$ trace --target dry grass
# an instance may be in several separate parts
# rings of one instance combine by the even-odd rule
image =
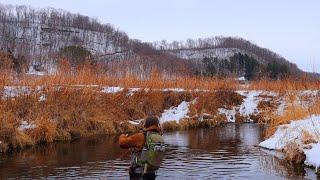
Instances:
[[[112,134],[126,131],[135,132],[138,128],[126,122],[129,120],[142,119],[150,115],[160,115],[163,110],[179,104],[183,101],[190,101],[197,99],[196,103],[192,104],[190,108],[190,116],[195,118],[182,120],[179,124],[172,122],[164,124],[164,129],[170,130],[179,129],[188,129],[198,127],[209,127],[218,125],[227,121],[224,116],[217,114],[217,109],[221,107],[229,109],[242,103],[243,97],[233,91],[240,89],[258,89],[278,91],[315,89],[320,88],[320,83],[315,81],[311,82],[277,81],[258,81],[244,85],[232,79],[225,79],[194,77],[177,77],[169,79],[162,75],[155,73],[148,79],[142,80],[134,76],[122,77],[116,77],[105,74],[100,70],[88,63],[71,72],[69,65],[61,63],[58,73],[49,76],[15,75],[12,71],[4,70],[0,72],[0,87],[9,86],[26,86],[33,91],[29,93],[23,93],[14,98],[0,99],[0,141],[4,142],[0,146],[0,151],[5,151],[16,148],[36,144],[70,139],[98,134]],[[303,118],[312,113],[320,113],[320,108],[317,104],[308,109],[293,106],[288,108],[286,113],[280,117],[272,117],[269,122],[271,125],[267,134],[271,135],[278,125],[287,123],[291,120]],[[134,87],[148,88],[149,91],[141,90],[129,96],[127,90],[114,94],[105,94],[100,92],[102,86],[120,86],[126,89]],[[200,89],[209,91],[164,92],[157,90],[165,88],[182,88],[188,90]],[[22,120],[34,125],[36,127],[23,131],[19,130]],[[197,120],[205,114],[211,114],[213,117],[201,121]],[[46,101],[39,101],[40,96],[44,96]],[[3,97],[3,88],[0,88],[0,96]],[[39,91],[35,89],[43,88]],[[294,94],[290,98],[294,99]]]
[[[304,79],[296,80],[291,79],[274,81],[272,80],[264,80],[254,81],[247,84],[243,84],[232,78],[220,79],[222,78],[194,77],[187,76],[173,77],[168,77],[155,71],[148,79],[141,79],[135,76],[130,75],[122,77],[115,76],[104,73],[104,71],[98,67],[87,63],[77,67],[71,71],[71,66],[65,61],[61,61],[58,70],[55,74],[44,76],[38,76],[23,74],[18,75],[20,76],[15,76],[13,72],[7,69],[8,68],[1,70],[0,77],[0,86],[8,85],[13,86],[26,86],[35,87],[40,85],[53,86],[91,85],[108,86],[120,86],[126,88],[130,88],[134,87],[155,89],[172,88],[181,88],[195,90],[193,89],[210,90],[228,89],[247,90],[265,90],[281,92],[286,92],[289,90],[303,90],[320,89],[320,81]]]
[[[287,93],[288,91],[305,90],[316,90],[320,89],[320,81],[318,80],[310,80],[306,78],[303,78],[299,79],[289,79],[275,80],[277,81],[271,80],[267,80],[269,79],[256,81],[251,82],[249,86],[248,85],[248,89],[263,90],[274,91],[283,93]]]
[[[289,105],[286,109],[283,115],[277,115],[273,113],[269,113],[268,117],[269,119],[268,124],[269,126],[266,131],[266,137],[269,137],[274,134],[278,126],[290,123],[290,121],[299,120],[307,118],[311,116],[311,115],[315,115],[320,114],[320,101],[319,97],[309,99],[309,101],[314,101],[311,106],[304,107],[297,103],[296,102],[298,96],[297,93],[287,93],[286,101],[287,101]]]
[[[181,130],[185,130],[199,128],[207,128],[214,127],[227,123],[227,120],[225,116],[221,115],[218,115],[210,119],[205,119],[201,121],[200,122],[198,118],[193,118],[183,119],[178,122],[180,123],[178,123],[175,121],[169,121],[162,124],[162,128],[166,131]]]
[[[303,131],[302,135],[303,143],[303,144],[308,145],[308,144],[317,143],[317,141],[316,141],[314,136],[308,132],[307,131]]]
[[[284,148],[285,158],[286,160],[295,164],[303,164],[306,159],[306,155],[304,153],[302,149],[300,149],[298,144],[294,143],[290,143]]]
[[[195,97],[197,99],[196,103],[192,104],[190,108],[191,114],[197,114],[201,115],[202,114],[206,114],[217,115],[218,109],[219,108],[223,107],[227,109],[231,109],[232,107],[240,105],[243,101],[243,97],[237,93],[233,90],[229,89],[223,89],[225,90],[220,90],[209,92],[205,92],[197,93]]]
[[[136,131],[139,129],[126,121],[129,120],[142,119],[152,115],[160,115],[164,109],[175,106],[183,101],[190,101],[192,97],[190,93],[186,92],[177,93],[158,91],[139,91],[129,96],[126,91],[114,94],[108,94],[93,90],[92,88],[68,88],[62,87],[58,88],[54,87],[48,87],[40,91],[22,94],[13,98],[0,99],[0,141],[2,141],[0,151],[6,151],[40,143],[46,143],[61,140],[67,140],[99,134],[111,134]],[[21,126],[22,122],[26,122],[34,127],[25,130],[21,130]],[[40,101],[40,97],[45,97],[45,101]]]
[[[196,118],[182,120],[179,124],[172,122],[163,124],[165,130],[183,129],[187,129],[199,127],[212,127],[226,122],[226,119],[221,115],[217,115],[216,112],[220,104],[226,107],[237,105],[242,102],[242,97],[231,90],[225,91],[221,90],[212,92],[177,92],[153,90],[142,90],[138,91],[133,94],[128,94],[127,90],[114,94],[101,93],[99,89],[88,87],[74,88],[76,87],[68,87],[46,86],[45,88],[27,93],[23,93],[13,98],[4,98],[0,99],[0,121],[1,125],[0,129],[1,151],[6,151],[40,143],[46,143],[55,141],[66,140],[100,134],[111,134],[137,131],[138,127],[131,125],[128,120],[144,119],[148,116],[154,115],[158,116],[162,113],[164,109],[179,105],[182,101],[191,101],[198,97],[200,103],[192,107],[196,113],[215,112],[214,117],[200,121]],[[21,122],[26,122],[34,127],[21,130]],[[46,100],[41,101],[41,98]]]

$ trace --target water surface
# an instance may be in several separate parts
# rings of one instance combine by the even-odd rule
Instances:
[[[164,162],[158,173],[158,179],[270,179],[317,179],[314,170],[300,166],[294,166],[270,154],[270,152],[255,147],[262,139],[263,128],[255,124],[244,124],[240,125],[232,124],[227,125],[210,129],[202,129],[167,133],[164,135],[165,141],[168,145]],[[84,139],[77,141],[65,143],[58,143],[34,148],[10,155],[0,155],[0,179],[40,179],[44,178],[53,179],[57,178],[72,179],[128,179],[129,154],[119,148],[117,144],[117,137],[96,138]]]

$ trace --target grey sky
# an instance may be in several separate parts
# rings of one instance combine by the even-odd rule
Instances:
[[[79,13],[97,18],[104,23],[110,23],[121,30],[126,31],[131,38],[139,39],[145,41],[158,41],[164,39],[169,41],[176,40],[184,40],[188,38],[201,38],[210,37],[218,35],[243,37],[261,46],[276,52],[291,61],[298,64],[303,70],[320,72],[320,1],[318,0],[0,0],[4,4],[21,4],[30,5],[36,7],[51,7],[64,9],[74,13]]]

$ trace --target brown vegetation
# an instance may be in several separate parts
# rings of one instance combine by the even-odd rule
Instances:
[[[190,103],[190,119],[184,119],[179,123],[171,122],[163,124],[164,128],[168,130],[215,126],[226,122],[226,118],[217,112],[218,108],[230,109],[241,104],[244,98],[234,90],[245,89],[261,89],[278,91],[282,92],[284,89],[299,90],[311,89],[320,87],[320,83],[314,81],[304,86],[286,81],[266,81],[254,82],[244,85],[232,79],[205,78],[195,77],[177,77],[169,79],[155,71],[149,79],[140,79],[134,76],[117,77],[104,74],[94,65],[87,63],[82,65],[71,71],[71,65],[66,61],[61,61],[58,72],[52,75],[41,76],[17,75],[7,66],[0,74],[0,96],[0,130],[1,152],[16,148],[41,143],[51,142],[59,140],[65,140],[98,134],[112,134],[127,131],[133,132],[139,129],[126,121],[142,119],[150,115],[160,115],[164,110],[172,106],[176,106],[183,101],[192,101],[197,98],[196,103]],[[271,135],[278,125],[287,123],[291,120],[302,118],[309,114],[320,112],[320,107],[316,104],[310,108],[306,109],[294,106],[288,107],[286,113],[280,117],[271,117],[269,121],[270,125],[267,135]],[[30,92],[17,92],[15,97],[3,98],[4,86],[11,86],[20,87],[27,86]],[[100,93],[103,86],[120,86],[126,89],[121,92],[112,94]],[[165,88],[182,88],[186,90],[181,92],[160,91]],[[23,120],[34,127],[23,130],[19,129]],[[128,88],[143,88],[131,95]],[[237,114],[237,123],[246,121]],[[272,107],[267,103],[261,103],[260,107]],[[40,97],[45,97],[45,101],[39,101]],[[11,58],[6,56],[1,59]],[[257,116],[257,122],[261,119]]]
[[[295,164],[303,164],[306,159],[306,155],[304,154],[303,150],[302,150],[298,147],[300,146],[295,143],[291,143],[289,144],[284,148],[285,158],[286,160],[291,162]]]
[[[309,106],[305,107],[295,103],[295,101],[298,96],[296,93],[291,93],[286,95],[286,101],[287,99],[289,105],[286,109],[283,115],[276,115],[272,113],[269,113],[269,115],[265,115],[269,118],[268,121],[268,125],[269,125],[266,131],[266,137],[269,137],[274,134],[274,133],[278,126],[290,123],[290,121],[299,120],[304,119],[311,116],[311,115],[320,114],[320,108],[319,101],[320,103],[319,97],[314,98],[307,100],[310,101],[315,101]]]

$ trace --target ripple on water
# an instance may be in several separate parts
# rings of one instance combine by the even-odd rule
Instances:
[[[168,147],[166,153],[166,157],[158,173],[158,179],[297,179],[301,178],[312,179],[317,179],[313,171],[306,168],[297,168],[261,151],[253,146],[261,140],[261,129],[258,125],[250,124],[238,125],[233,124],[222,127],[210,129],[205,129],[166,133],[164,137]],[[116,137],[112,138],[107,138],[96,139],[78,141],[71,143],[60,143],[52,145],[48,147],[42,147],[35,150],[27,150],[9,157],[0,157],[0,179],[94,179],[128,179],[128,175],[129,157],[122,159],[124,151],[121,151],[118,146]]]

